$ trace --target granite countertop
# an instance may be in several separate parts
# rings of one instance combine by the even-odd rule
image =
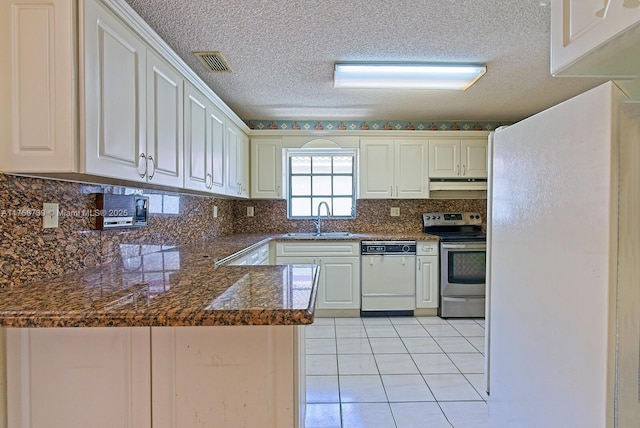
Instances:
[[[270,236],[227,236],[213,241],[178,247],[127,259],[123,261],[26,284],[19,287],[0,289],[0,326],[13,327],[205,326],[218,325],[286,325],[311,324],[313,320],[319,268],[314,265],[251,266],[215,266],[215,260],[254,245],[269,241]]]
[[[275,235],[234,235],[219,237],[214,241],[196,243],[125,259],[118,262],[46,279],[15,287],[0,289],[0,326],[11,327],[197,326],[230,325],[303,325],[313,323],[319,268],[314,265],[232,266],[224,263],[272,240],[301,240],[279,234]],[[436,236],[419,233],[402,234],[356,234],[342,238],[312,237],[304,239],[321,240],[418,240],[422,241],[437,240]]]

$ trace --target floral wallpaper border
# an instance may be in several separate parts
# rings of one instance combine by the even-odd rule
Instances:
[[[411,130],[424,131],[428,130],[437,131],[455,130],[472,131],[490,131],[495,129],[500,126],[512,124],[510,122],[462,121],[385,121],[381,120],[365,121],[329,121],[295,120],[284,121],[274,120],[246,120],[245,122],[250,129],[261,130],[277,130],[281,131],[294,130],[304,130],[302,131],[321,130],[333,131],[348,130],[352,131],[359,130]]]

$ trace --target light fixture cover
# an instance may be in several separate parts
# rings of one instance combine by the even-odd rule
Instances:
[[[480,77],[486,73],[486,66],[481,65],[461,64],[393,63],[336,63],[334,73],[334,88],[382,88],[405,89],[436,89],[465,90],[477,81]]]

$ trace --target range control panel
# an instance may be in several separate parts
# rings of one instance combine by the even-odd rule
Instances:
[[[443,212],[439,213],[423,213],[423,222],[424,226],[444,226],[451,225],[449,226],[468,225],[482,225],[482,219],[480,214],[471,212],[455,213],[446,213]]]

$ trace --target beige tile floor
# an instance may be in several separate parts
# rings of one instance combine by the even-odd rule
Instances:
[[[316,318],[315,323],[306,328],[307,375],[306,380],[307,387],[306,428],[387,428],[433,427],[479,428],[488,426],[487,396],[483,389],[484,351],[484,319],[443,319],[436,317],[377,317],[373,318]]]

